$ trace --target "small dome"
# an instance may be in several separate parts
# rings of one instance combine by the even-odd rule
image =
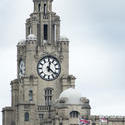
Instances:
[[[69,41],[69,39],[67,37],[61,36],[59,41]]]
[[[37,40],[37,37],[33,34],[31,34],[27,36],[27,40]]]
[[[22,39],[24,40],[20,40],[18,43],[18,45],[25,45],[26,40]]]
[[[66,90],[61,93],[59,98],[60,100],[64,98],[68,98],[67,99],[65,103],[68,104],[82,104],[81,100],[80,100],[82,96],[81,95],[78,91],[78,90],[71,88],[70,88]]]

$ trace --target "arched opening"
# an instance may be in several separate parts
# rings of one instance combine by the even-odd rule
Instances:
[[[47,7],[46,2],[44,5],[44,15],[46,15]]]
[[[38,4],[38,12],[41,12],[41,4]]]
[[[70,117],[73,118],[78,118],[79,116],[79,112],[75,111],[71,111],[73,112],[70,112]]]

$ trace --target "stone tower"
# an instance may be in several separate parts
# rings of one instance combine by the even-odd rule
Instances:
[[[56,121],[58,114],[58,109],[60,113],[58,105],[58,100],[61,93],[65,90],[69,88],[75,88],[75,78],[73,75],[69,75],[69,40],[66,38],[60,36],[60,17],[55,14],[52,10],[52,4],[53,0],[33,0],[34,6],[34,11],[26,21],[26,39],[21,41],[17,45],[17,78],[11,82],[12,94],[12,103],[11,107],[3,108],[3,125],[57,125],[60,120],[60,118]]]

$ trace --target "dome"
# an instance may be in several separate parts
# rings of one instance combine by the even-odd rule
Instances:
[[[27,36],[27,40],[37,40],[37,37],[33,34],[31,34]]]
[[[64,98],[66,98],[66,102],[64,103],[69,104],[82,104],[81,100],[80,100],[82,96],[81,95],[78,90],[71,88],[70,88],[66,90],[61,93],[59,98],[60,100]]]
[[[18,45],[25,45],[26,40],[22,39],[24,40],[20,40],[18,43]]]

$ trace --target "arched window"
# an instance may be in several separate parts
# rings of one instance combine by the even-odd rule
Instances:
[[[70,111],[70,117],[73,118],[78,118],[79,114],[80,113],[76,111],[72,111],[71,113]]]
[[[41,10],[41,4],[38,4],[38,12],[42,11]]]
[[[51,105],[52,99],[52,93],[53,89],[51,88],[46,88],[45,91],[45,104],[47,105]]]
[[[25,121],[29,121],[29,114],[30,113],[26,112],[25,111],[24,118]]]
[[[44,15],[46,15],[47,8],[45,7],[47,6],[45,2],[44,7]]]
[[[29,90],[29,101],[33,101],[33,91],[31,90]]]

